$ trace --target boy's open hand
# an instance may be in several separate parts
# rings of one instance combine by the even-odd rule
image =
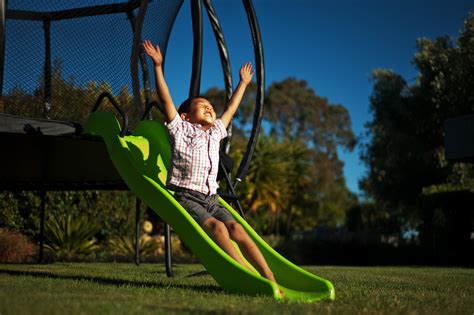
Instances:
[[[150,40],[144,40],[143,45],[143,47],[147,55],[152,59],[155,66],[161,66],[163,61],[163,58],[160,49],[158,45],[156,45],[156,49],[152,44]]]
[[[252,68],[252,64],[249,62],[247,62],[240,70],[240,79],[243,83],[248,84],[251,82],[254,72],[254,71]]]

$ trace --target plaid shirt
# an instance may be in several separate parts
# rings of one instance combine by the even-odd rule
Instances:
[[[200,124],[193,124],[182,120],[178,113],[173,120],[166,125],[170,133],[170,139],[172,151],[171,163],[168,175],[167,184],[171,188],[176,187],[180,187],[200,192],[209,195],[216,193],[218,186],[216,179],[218,173],[220,140],[227,136],[227,132],[221,120],[217,119],[212,127],[205,131]]]

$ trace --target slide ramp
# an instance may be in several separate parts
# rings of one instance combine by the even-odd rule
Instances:
[[[295,265],[279,254],[268,245],[237,212],[222,199],[219,200],[230,212],[237,222],[241,224],[259,248],[273,272],[277,281],[278,285],[243,267],[223,251],[204,231],[187,212],[173,197],[173,192],[165,187],[167,172],[171,154],[169,143],[169,133],[164,125],[156,121],[141,121],[133,135],[120,137],[120,125],[113,114],[104,112],[93,112],[86,124],[84,131],[87,134],[101,137],[104,141],[112,161],[117,170],[131,191],[151,208],[164,220],[170,225],[197,257],[221,287],[231,292],[255,295],[269,295],[278,300],[282,299],[279,290],[284,291],[283,299],[287,300],[310,303],[322,300],[335,300],[335,291],[331,283]]]

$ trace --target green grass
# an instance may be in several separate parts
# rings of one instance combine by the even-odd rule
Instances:
[[[269,297],[238,295],[224,292],[208,274],[192,275],[205,270],[201,265],[178,265],[174,267],[175,278],[167,278],[162,265],[147,264],[138,266],[132,264],[94,263],[56,263],[47,265],[0,265],[0,314],[171,314],[194,313],[285,314],[391,314],[395,313],[410,314],[463,314],[472,315],[474,311],[474,269],[457,268],[397,267],[305,267],[310,271],[333,282],[336,290],[336,300],[332,302],[321,302],[314,304],[292,304],[284,302],[278,302]]]

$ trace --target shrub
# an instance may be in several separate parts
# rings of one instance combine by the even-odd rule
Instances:
[[[19,263],[29,261],[36,253],[36,249],[34,243],[24,235],[16,231],[11,230],[7,229],[0,229],[0,263]]]
[[[58,217],[50,216],[49,217],[45,224],[45,249],[55,254],[57,258],[70,259],[80,255],[89,255],[97,251],[99,248],[97,241],[94,237],[96,233],[100,230],[100,225],[96,222],[90,222],[85,216],[74,218],[69,214]]]
[[[135,254],[135,236],[112,236],[109,241],[109,247],[112,253],[119,256],[128,257],[133,257]],[[157,238],[151,237],[147,234],[143,234],[140,238],[140,251],[139,258],[142,259],[159,254],[159,250],[160,246],[159,242]]]
[[[134,220],[135,212],[130,210],[135,208],[135,196],[129,191],[97,191],[90,190],[86,191],[48,191],[46,201],[46,213],[58,217],[66,215],[69,213],[76,214],[74,217],[80,214],[84,216],[93,217],[95,222],[100,222],[101,226],[101,230],[95,235],[99,241],[104,241],[112,235],[120,235],[133,233],[134,228],[133,224],[128,223]],[[2,191],[0,194],[0,226],[14,230],[20,231],[25,235],[34,239],[38,238],[40,229],[40,206],[41,202],[40,193],[36,191]]]
[[[159,236],[157,235],[151,236],[145,233],[140,236],[140,252],[139,257],[140,261],[151,262],[163,261],[165,253],[164,250],[164,236]],[[114,236],[109,239],[108,243],[110,254],[115,255],[114,259],[122,260],[123,259],[131,259],[135,254],[135,236]],[[197,259],[181,241],[177,235],[171,235],[172,261],[180,263],[196,263]]]

